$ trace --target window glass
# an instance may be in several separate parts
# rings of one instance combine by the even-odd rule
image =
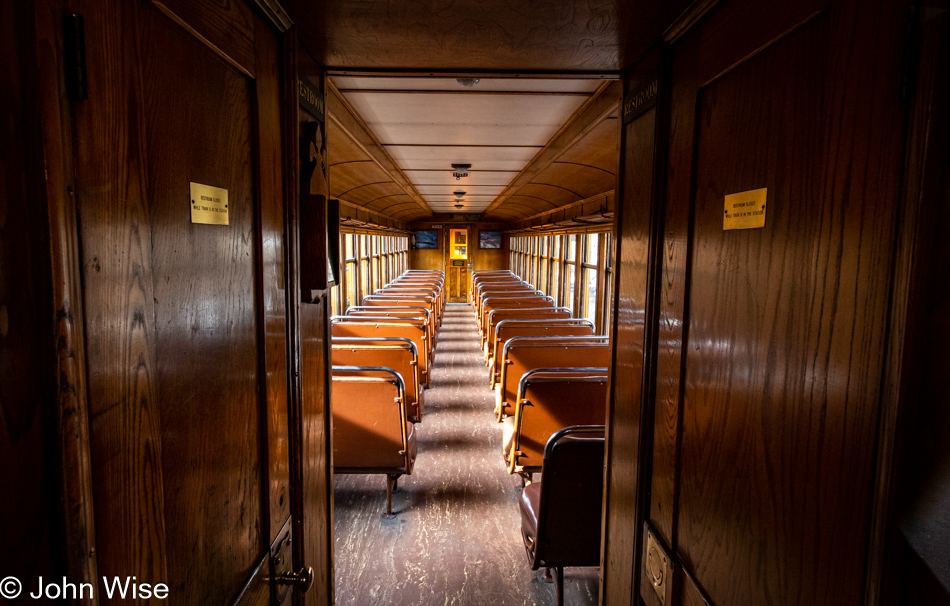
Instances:
[[[541,257],[540,267],[539,282],[538,289],[543,291],[547,294],[551,294],[548,291],[547,277],[548,269],[548,257]]]
[[[565,272],[567,279],[567,288],[566,299],[563,305],[567,307],[573,312],[575,307],[574,303],[575,283],[575,266],[571,265],[565,265]]]
[[[586,293],[585,317],[593,322],[596,322],[597,300],[597,270],[585,267],[587,295]]]
[[[356,265],[355,261],[350,261],[346,263],[345,270],[346,299],[345,303],[347,308],[351,306],[357,305],[357,295],[356,288],[357,284],[356,277]]]
[[[567,236],[568,240],[567,249],[566,260],[573,263],[576,259],[577,234],[571,234]]]
[[[551,281],[550,286],[549,293],[557,302],[558,298],[558,290],[560,285],[559,280],[559,264],[552,262],[551,271]]]
[[[586,236],[588,240],[587,251],[587,262],[589,263],[596,264],[598,257],[598,249],[600,234],[590,234]]]

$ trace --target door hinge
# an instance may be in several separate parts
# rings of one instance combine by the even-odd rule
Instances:
[[[63,53],[67,92],[71,101],[75,102],[87,100],[86,55],[83,16],[74,12],[65,16],[64,20]]]

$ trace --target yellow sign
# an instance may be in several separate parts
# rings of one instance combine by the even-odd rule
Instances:
[[[725,196],[723,230],[748,229],[760,228],[765,227],[767,188],[761,188]]]
[[[191,223],[229,225],[228,190],[198,183],[190,182]]]

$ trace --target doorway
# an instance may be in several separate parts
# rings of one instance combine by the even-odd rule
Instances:
[[[470,236],[468,228],[448,229],[447,251],[445,272],[448,284],[448,302],[466,302],[468,295],[468,274],[470,263]]]

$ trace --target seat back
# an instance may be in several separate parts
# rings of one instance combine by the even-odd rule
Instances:
[[[559,368],[576,367],[581,360],[585,366],[596,367],[608,367],[610,360],[610,348],[607,336],[588,336],[558,337],[515,337],[508,340],[503,349],[500,375],[496,388],[496,415],[499,421],[505,416],[514,412],[514,407],[517,401],[519,383],[524,374],[537,368]]]
[[[407,416],[411,422],[420,422],[423,415],[419,377],[417,346],[409,339],[396,337],[375,338],[346,337],[338,337],[331,340],[331,363],[335,366],[358,366],[391,368],[404,379]]]
[[[484,299],[478,312],[477,319],[480,334],[484,336],[488,314],[495,309],[515,307],[554,307],[554,300],[552,297],[543,295],[526,295],[524,296],[497,296],[489,297]]]
[[[603,425],[606,417],[607,367],[573,367],[560,369],[535,369],[525,374],[520,381],[518,399],[513,422],[514,430],[507,455],[509,473],[533,473],[541,470],[545,446],[552,435],[564,427],[575,425]]]
[[[498,323],[507,319],[569,319],[573,317],[570,309],[566,307],[556,307],[548,305],[543,305],[538,307],[507,307],[494,308],[487,314],[485,323],[486,328],[481,340],[483,347],[488,346],[487,350],[490,355],[494,341],[496,327]]]
[[[401,318],[346,316],[334,316],[331,320],[331,334],[332,338],[343,337],[361,337],[365,338],[398,337],[407,338],[415,344],[418,357],[419,379],[421,385],[429,386],[430,351],[426,324],[424,318]]]
[[[434,347],[435,343],[436,331],[434,320],[428,309],[422,306],[374,306],[352,306],[346,309],[346,316],[377,316],[409,318],[424,317],[426,320],[430,347]]]
[[[567,427],[555,433],[548,441],[544,449],[538,516],[538,531],[534,549],[534,561],[549,566],[598,566],[600,562],[602,499],[603,491],[603,471],[605,447],[605,429],[603,425],[582,427]]]
[[[372,295],[364,297],[361,306],[383,306],[387,307],[396,306],[422,306],[429,310],[437,328],[441,325],[441,314],[436,299],[430,296],[405,295],[407,296],[392,294],[386,295]]]
[[[488,360],[491,371],[490,382],[492,388],[500,373],[502,352],[505,344],[510,339],[516,337],[578,336],[595,336],[595,327],[589,320],[572,318],[526,317],[528,318],[510,318],[502,320],[489,329],[494,332],[494,337],[489,346],[490,355]]]
[[[343,473],[357,471],[368,473],[411,473],[415,457],[414,449],[410,443],[411,428],[407,418],[402,377],[391,369],[378,367],[334,366],[332,372],[331,423],[334,471]]]

